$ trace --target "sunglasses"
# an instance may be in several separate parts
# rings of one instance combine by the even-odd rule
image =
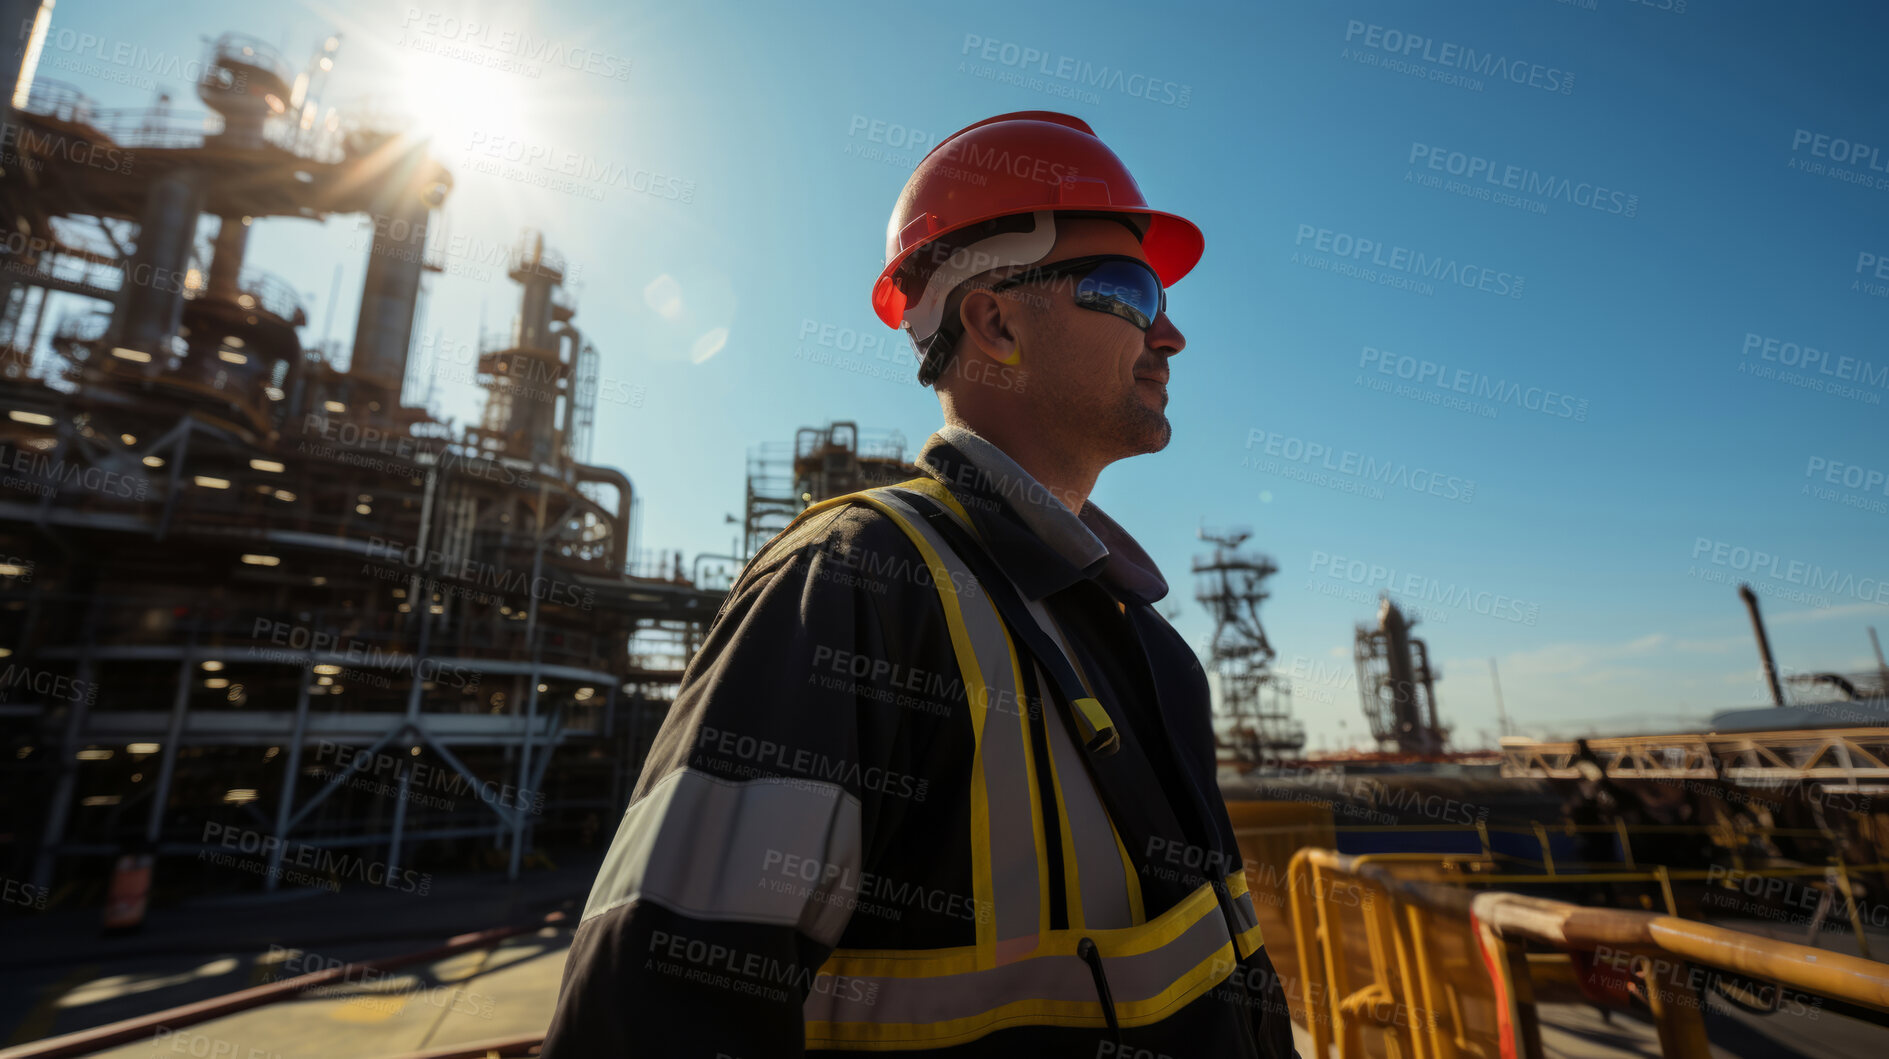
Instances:
[[[1093,255],[1062,260],[1008,277],[988,288],[995,292],[1026,284],[1065,277],[1075,278],[1075,303],[1081,308],[1113,314],[1127,320],[1145,333],[1166,307],[1166,295],[1158,277],[1147,263],[1135,258],[1121,255]]]

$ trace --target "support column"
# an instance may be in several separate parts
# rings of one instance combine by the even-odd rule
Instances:
[[[163,746],[159,775],[146,827],[146,841],[156,844],[161,836],[164,812],[174,774],[179,745],[186,718],[192,677],[192,664],[195,659],[195,635],[182,653],[174,694],[171,716]]]
[[[281,861],[286,849],[287,836],[290,830],[295,792],[298,785],[300,759],[305,738],[310,694],[310,677],[314,654],[311,647],[306,664],[301,667],[295,715],[290,743],[287,749],[285,771],[276,817],[274,836],[278,841],[271,851],[268,874],[265,880],[265,889],[271,891],[278,887]]]

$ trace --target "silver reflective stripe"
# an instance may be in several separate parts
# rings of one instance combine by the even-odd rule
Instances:
[[[983,1015],[1018,1001],[1043,1001],[1091,1005],[1100,1010],[1091,967],[1075,955],[1046,955],[1003,966],[948,975],[915,977],[861,976],[860,985],[839,989],[817,978],[803,1008],[807,1023],[847,1023],[910,1024],[916,1039],[925,1039],[925,1025]],[[1224,917],[1209,906],[1177,938],[1151,950],[1131,955],[1110,952],[1105,941],[1101,954],[1114,1003],[1127,1017],[1146,1022],[1167,1012],[1149,1010],[1154,1000],[1231,944]],[[1188,983],[1200,990],[1223,979],[1233,966],[1230,957]],[[1193,998],[1185,995],[1173,998],[1177,1004]]]
[[[861,868],[861,807],[858,799],[833,783],[791,778],[726,780],[686,766],[665,776],[626,811],[586,904],[584,920],[635,901],[647,901],[695,918],[792,926],[811,939],[829,946],[836,944],[849,918],[851,887],[857,886]]]
[[[1253,898],[1250,891],[1240,894],[1232,903],[1238,932],[1243,933],[1259,925]]]
[[[1075,860],[1076,880],[1079,886],[1080,908],[1071,907],[1071,929],[1107,929],[1133,926],[1133,914],[1126,883],[1125,871],[1107,813],[1084,759],[1058,717],[1044,719],[1056,777]],[[1036,673],[1044,688],[1051,686],[1039,667]]]
[[[990,875],[995,961],[1000,964],[1027,956],[1037,948],[1039,936],[1046,929],[1047,879],[1041,870],[1041,818],[1027,734],[1029,721],[1009,642],[993,603],[984,592],[957,594],[963,622],[987,694],[984,702],[972,701],[980,773],[988,807],[988,849],[978,849],[977,836],[972,835],[973,857],[987,857]],[[888,489],[872,492],[925,539],[949,573],[951,586],[968,586],[976,581],[970,569],[918,512]],[[966,680],[967,699],[978,698]]]

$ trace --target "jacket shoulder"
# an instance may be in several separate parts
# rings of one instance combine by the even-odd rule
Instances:
[[[741,573],[734,590],[738,593],[742,586],[758,578],[788,575],[795,567],[805,574],[816,574],[828,567],[865,571],[881,569],[892,563],[918,561],[919,552],[896,521],[864,502],[853,502],[822,512],[786,529],[768,542]]]

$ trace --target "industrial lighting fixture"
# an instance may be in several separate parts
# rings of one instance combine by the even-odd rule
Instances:
[[[121,442],[127,446],[132,446],[137,443],[137,439],[134,435],[124,432],[121,436]]]
[[[271,401],[279,401],[284,399],[285,394],[279,387],[273,386],[267,386],[263,388],[265,394]]]
[[[226,336],[223,341],[223,345],[236,349],[244,348],[246,344],[244,339],[239,336]],[[246,219],[244,223],[249,223]]]
[[[145,351],[122,347],[115,347],[112,351],[112,356],[118,358],[137,363],[149,363],[152,359],[151,354]]]
[[[13,421],[32,425],[45,426],[51,426],[54,421],[52,417],[41,413],[36,413],[19,410],[9,410],[8,417]]]
[[[0,647],[0,658],[10,657],[13,653],[12,649],[7,647]]]
[[[125,748],[127,753],[137,755],[156,754],[160,749],[160,744],[152,742],[129,743]]]
[[[324,402],[324,409],[333,413],[345,413],[347,409],[345,403],[334,400],[328,400]]]
[[[224,662],[212,659],[201,662],[201,668],[207,672],[217,672],[224,669]]]
[[[311,584],[318,587],[327,585],[327,579],[325,576],[318,575],[311,577]]]
[[[227,678],[218,677],[205,679],[203,686],[207,689],[223,689],[228,687],[230,682]]]
[[[240,352],[228,349],[219,349],[218,354],[219,359],[225,362],[236,365],[243,365],[248,363],[248,357]]]
[[[230,485],[230,480],[211,476],[199,475],[193,477],[194,483],[200,487],[216,489],[227,489]]]
[[[75,756],[77,760],[88,761],[94,761],[107,760],[114,756],[114,751],[106,748],[87,748],[77,752]]]
[[[587,701],[593,697],[595,693],[595,689],[590,687],[581,687],[575,691],[574,695],[575,701]]]
[[[370,505],[366,504],[357,504],[355,510],[357,514],[368,515],[372,513],[372,509]]]
[[[430,609],[430,612],[435,615],[443,614],[444,607],[439,604],[433,604]]]
[[[0,563],[0,577],[18,577],[22,576],[27,572],[26,568],[16,564],[8,563]]]
[[[256,801],[259,793],[254,789],[231,789],[224,794],[222,801],[227,804],[245,804]]]
[[[272,567],[280,564],[280,557],[272,555],[253,553],[243,553],[240,560],[245,564]]]
[[[542,683],[537,684],[537,691],[540,693],[544,693],[548,691],[548,684]]]
[[[334,678],[331,676],[319,676],[316,683],[320,686],[330,686],[334,684]]]
[[[331,676],[340,673],[341,667],[334,664],[322,664],[313,667],[313,672],[319,675]]]
[[[101,807],[119,805],[122,795],[92,795],[82,798],[81,805],[85,807]]]
[[[165,462],[162,458],[155,456],[144,456],[141,461],[145,466],[153,468],[160,468],[164,466]]]
[[[285,469],[284,464],[275,461],[257,458],[249,460],[249,465],[252,469],[270,473],[282,473]]]
[[[275,499],[285,502],[293,502],[296,498],[296,494],[290,491],[277,489],[274,494]]]
[[[238,296],[237,303],[242,307],[246,309],[254,307],[256,303],[255,298],[249,294],[245,293]]]

